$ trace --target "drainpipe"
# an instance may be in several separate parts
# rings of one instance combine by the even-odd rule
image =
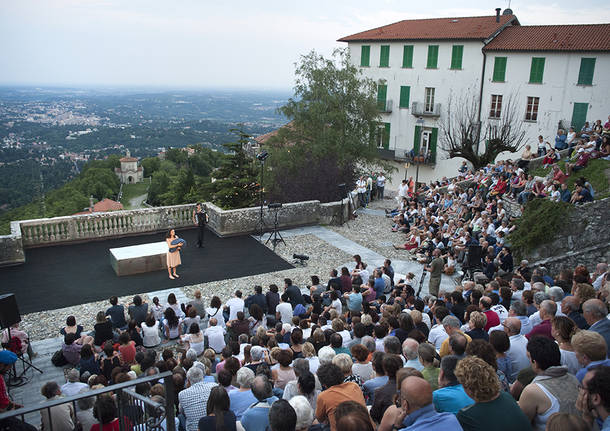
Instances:
[[[481,118],[482,110],[482,104],[484,85],[484,81],[486,66],[486,53],[483,51],[484,47],[482,49],[483,59],[481,77],[481,81],[479,98],[478,109],[478,114],[477,135],[476,150],[477,156],[479,153],[479,146],[481,134],[481,128],[482,122]]]

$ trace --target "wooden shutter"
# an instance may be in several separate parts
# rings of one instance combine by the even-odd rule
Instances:
[[[544,68],[545,62],[545,58],[537,57],[533,57],[531,62],[530,79],[529,83],[542,83],[543,81]]]
[[[419,154],[419,150],[421,138],[421,126],[415,126],[414,140],[413,151],[416,158]]]
[[[505,74],[506,70],[507,58],[505,57],[495,57],[494,64],[494,69],[493,74],[492,81],[497,82],[505,82]]]
[[[430,138],[429,149],[430,147],[430,159],[431,163],[436,161],[437,151],[438,128],[432,128]]]
[[[387,86],[388,85],[382,84],[378,84],[377,93],[377,102],[378,108],[381,112],[386,110]]]
[[[368,67],[370,64],[370,46],[368,45],[363,45],[361,48],[361,62],[360,66],[363,67]]]
[[[389,60],[390,46],[388,45],[383,45],[381,46],[380,57],[380,62],[379,66],[382,67],[389,67]]]
[[[580,85],[592,85],[594,73],[596,58],[581,58],[580,68],[579,72],[578,81],[577,83]]]
[[[410,86],[401,86],[400,89],[400,96],[399,107],[402,108],[409,108],[410,98]]]
[[[588,103],[574,103],[572,119],[571,126],[574,127],[575,131],[580,131],[585,123],[588,109]]]
[[[414,49],[413,45],[405,45],[403,48],[403,62],[402,67],[405,68],[412,68],[413,66],[413,55]]]
[[[437,45],[429,45],[428,47],[427,68],[430,69],[436,69],[438,64],[438,54],[439,46]]]
[[[452,49],[451,68],[452,69],[462,69],[462,64],[463,50],[464,46],[462,45],[453,45]]]

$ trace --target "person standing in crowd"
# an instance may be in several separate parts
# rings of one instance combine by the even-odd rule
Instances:
[[[379,172],[377,178],[376,183],[377,181],[377,197],[380,201],[384,199],[384,191],[385,187],[386,179],[383,173],[384,172]]]
[[[168,247],[168,251],[166,255],[167,261],[167,265],[169,277],[171,279],[180,278],[176,271],[177,266],[181,265],[180,250],[184,242],[179,242],[180,238],[176,234],[174,229],[170,229],[166,236],[166,242]]]
[[[430,294],[436,297],[438,297],[441,280],[442,275],[444,267],[444,262],[441,256],[441,249],[435,248],[432,253],[433,259],[430,264],[431,265],[425,267],[426,271],[430,272],[430,277],[428,289]]]
[[[198,226],[198,236],[197,245],[200,249],[204,247],[204,238],[205,226],[209,221],[209,217],[202,204],[198,202],[195,209],[193,212],[193,221],[196,226]]]

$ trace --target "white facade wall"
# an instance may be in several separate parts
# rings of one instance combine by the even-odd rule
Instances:
[[[416,123],[419,117],[412,114],[413,102],[425,103],[425,87],[435,88],[435,104],[441,104],[441,117],[424,116],[424,131],[439,127],[439,123],[446,114],[447,104],[451,96],[454,103],[473,94],[479,97],[483,58],[482,51],[483,43],[479,41],[467,41],[453,40],[448,41],[361,42],[348,44],[352,63],[359,67],[361,62],[361,46],[366,45],[370,46],[370,67],[360,67],[364,76],[378,83],[384,80],[387,86],[387,100],[392,100],[392,113],[381,113],[381,121],[391,123],[389,149],[394,150],[397,157],[404,157],[404,153],[413,149]],[[427,182],[441,178],[455,176],[463,159],[448,159],[447,154],[440,149],[440,130],[437,145],[436,165],[420,165],[419,174],[419,182]],[[463,45],[462,69],[456,70],[451,69],[452,50],[454,45]],[[427,69],[428,45],[439,45],[437,69]],[[413,68],[403,68],[403,45],[413,45]],[[396,163],[398,170],[390,180],[389,188],[397,188],[405,174],[404,164]],[[410,100],[408,108],[399,108],[400,86],[410,86]],[[381,46],[390,45],[390,54],[389,67],[379,67]],[[407,175],[415,177],[415,167],[411,166]]]
[[[488,119],[492,95],[502,95],[505,102],[512,93],[517,96],[519,117],[523,119],[528,141],[535,151],[537,138],[540,134],[553,145],[559,122],[570,128],[575,103],[589,103],[587,119],[592,126],[598,118],[604,124],[610,113],[610,73],[610,53],[593,52],[589,53],[581,52],[566,53],[558,52],[495,52],[487,52],[484,88],[482,120]],[[592,85],[577,85],[582,58],[596,58],[596,61]],[[542,84],[529,83],[532,57],[545,57],[545,64]],[[538,121],[525,121],[527,96],[540,97]],[[495,57],[507,57],[505,82],[492,82]]]

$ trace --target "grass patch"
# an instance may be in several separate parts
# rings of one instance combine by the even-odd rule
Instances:
[[[595,199],[601,199],[610,196],[610,185],[609,183],[610,171],[607,175],[606,171],[610,169],[610,161],[601,159],[596,159],[594,160],[590,160],[587,167],[575,173],[569,177],[567,183],[570,190],[574,190],[574,184],[577,179],[584,176],[592,185],[595,191]],[[551,167],[547,168],[540,167],[528,173],[534,176],[545,177],[551,171]],[[566,172],[565,165],[565,160],[561,160],[558,164],[562,171]]]
[[[524,256],[536,247],[551,241],[555,237],[555,233],[565,221],[572,206],[568,203],[562,202],[557,203],[553,202],[548,199],[535,199],[526,205],[521,218],[516,220],[516,229],[510,234],[508,239],[513,248],[519,256]]]
[[[149,186],[149,182],[145,178],[144,182],[133,184],[123,184],[123,194],[121,200],[121,202],[126,210],[131,208],[129,204],[130,200],[136,197],[146,194]]]

